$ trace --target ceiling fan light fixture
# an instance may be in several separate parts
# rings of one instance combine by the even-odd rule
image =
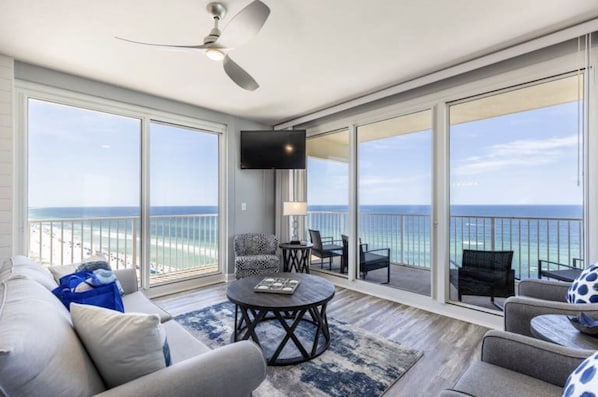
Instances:
[[[219,49],[213,48],[207,48],[206,53],[207,57],[215,61],[221,61],[225,58],[225,53]]]

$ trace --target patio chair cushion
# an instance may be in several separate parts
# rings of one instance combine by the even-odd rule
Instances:
[[[570,303],[598,303],[598,264],[594,264],[583,271],[572,283],[567,294],[567,301]]]
[[[569,376],[565,385],[563,396],[570,397],[595,396],[598,389],[598,352],[596,352],[581,363],[577,369]]]

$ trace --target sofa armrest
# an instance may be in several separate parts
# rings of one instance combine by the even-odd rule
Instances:
[[[515,296],[506,299],[504,305],[504,327],[505,331],[512,332],[533,337],[530,330],[530,323],[533,317],[545,314],[560,314],[572,316],[576,316],[581,312],[587,313],[592,317],[598,318],[598,304],[571,304],[564,302],[560,302],[550,301],[522,296]]]
[[[539,280],[529,279],[519,281],[518,291],[518,295],[552,301],[565,302],[566,297],[571,283],[559,281]]]
[[[484,336],[482,344],[482,361],[508,369],[564,388],[564,386],[569,375],[588,357],[594,353],[590,350],[574,349],[561,346],[552,343],[507,332],[491,330]]]
[[[114,273],[119,281],[123,290],[123,294],[129,294],[138,291],[138,285],[136,269],[132,268],[127,268],[123,269],[114,270]]]
[[[125,396],[163,397],[200,395],[204,397],[226,397],[251,396],[252,391],[256,389],[266,377],[266,366],[262,352],[253,342],[242,341],[219,348],[180,362],[171,366],[136,379],[127,383],[111,389],[97,395],[102,397]]]

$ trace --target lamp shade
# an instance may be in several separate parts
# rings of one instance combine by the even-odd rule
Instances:
[[[306,215],[307,213],[307,203],[305,202],[283,202],[283,215],[285,216],[302,215]]]

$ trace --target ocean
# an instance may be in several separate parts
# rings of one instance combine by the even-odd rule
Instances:
[[[449,231],[450,237],[450,256],[452,266],[458,265],[463,248],[490,250],[514,250],[513,267],[520,278],[535,277],[538,258],[568,264],[583,257],[583,242],[582,207],[575,205],[460,205],[451,207]],[[81,248],[70,256],[76,258],[99,253],[116,257],[120,261],[136,263],[140,251],[139,240],[139,221],[140,209],[136,207],[62,207],[58,208],[29,208],[30,234],[36,227],[41,231],[39,241],[30,238],[34,243],[30,251],[43,255],[45,250],[41,235],[51,236],[72,247]],[[150,226],[151,239],[150,260],[156,273],[168,269],[183,269],[217,263],[218,243],[217,206],[160,206],[149,209],[152,218]],[[431,268],[431,231],[430,206],[414,205],[366,205],[359,208],[359,238],[371,248],[390,248],[392,262],[423,268]],[[306,227],[320,230],[323,236],[330,236],[337,240],[348,230],[347,206],[308,206]],[[46,223],[42,221],[58,219],[63,221]]]

